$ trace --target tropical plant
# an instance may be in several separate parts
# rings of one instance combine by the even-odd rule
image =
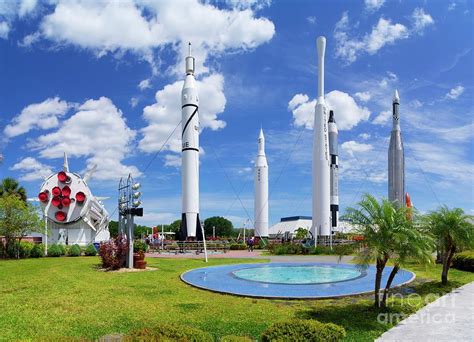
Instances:
[[[125,236],[121,235],[106,242],[102,242],[100,245],[99,252],[102,262],[102,268],[114,270],[125,266],[126,261],[126,257],[128,250],[128,242]]]
[[[299,228],[295,230],[295,239],[300,240],[304,239],[308,236],[309,232],[308,229],[307,229],[300,227]]]
[[[0,196],[11,195],[13,194],[18,196],[25,202],[26,202],[27,196],[25,188],[19,185],[18,181],[12,178],[4,178],[0,183]]]
[[[347,215],[356,227],[357,233],[363,238],[355,242],[359,245],[359,251],[355,259],[361,268],[367,268],[374,260],[376,264],[376,274],[374,288],[374,307],[385,307],[388,294],[392,282],[400,267],[409,260],[416,260],[420,262],[431,262],[430,254],[434,246],[433,241],[430,236],[425,234],[415,225],[413,220],[408,219],[406,206],[396,206],[390,201],[383,199],[379,202],[373,196],[366,194],[358,204],[358,208],[347,208]],[[382,276],[386,265],[389,260],[393,261],[394,265],[384,288],[382,300],[380,300],[380,295]]]
[[[474,232],[473,217],[465,214],[463,210],[459,208],[455,208],[451,210],[446,206],[442,206],[438,210],[428,213],[423,220],[423,227],[434,235],[439,252],[440,250],[442,265],[442,271],[441,278],[442,284],[447,284],[448,280],[448,273],[451,266],[452,259],[456,251],[460,251],[464,249],[474,247]]]

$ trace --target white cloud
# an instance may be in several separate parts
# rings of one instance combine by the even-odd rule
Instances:
[[[169,135],[181,120],[181,92],[184,81],[178,81],[174,83],[167,85],[156,93],[155,98],[157,102],[144,108],[143,115],[144,119],[148,122],[148,126],[140,130],[143,136],[139,144],[140,151],[149,152],[155,152],[159,150],[166,140]],[[213,74],[196,82],[196,86],[198,90],[200,98],[204,98],[207,100],[202,102],[199,109],[200,129],[210,128],[212,130],[217,130],[225,127],[225,122],[216,117],[225,110],[226,99],[223,92],[224,80],[222,75],[218,74]],[[181,151],[180,127],[178,127],[175,132],[174,136],[168,141],[164,149],[178,153]]]
[[[316,17],[314,16],[308,16],[306,19],[309,23],[313,25],[316,24]]]
[[[0,39],[7,39],[9,34],[10,28],[9,24],[5,21],[1,22],[0,23]]]
[[[270,40],[275,32],[274,24],[266,18],[256,18],[253,9],[248,6],[237,6],[237,10],[220,9],[208,3],[202,3],[196,0],[135,2],[131,0],[116,1],[112,2],[96,1],[73,2],[59,0],[52,14],[44,16],[38,31],[41,37],[57,44],[70,44],[93,51],[98,57],[113,53],[129,51],[139,56],[151,64],[156,73],[157,64],[152,49],[172,48],[177,54],[177,64],[172,70],[181,74],[184,57],[187,53],[187,41],[193,42],[193,53],[196,58],[196,73],[209,71],[204,65],[209,55],[219,55],[228,50],[243,50],[252,49]]]
[[[88,100],[78,107],[76,113],[61,123],[59,128],[55,132],[44,135],[30,142],[29,147],[35,150],[39,150],[39,156],[47,159],[61,158],[66,151],[70,157],[85,157],[88,169],[94,165],[98,166],[94,178],[100,180],[116,180],[131,173],[136,177],[141,175],[136,167],[124,165],[122,162],[131,149],[131,145],[135,137],[136,133],[127,126],[122,113],[108,98],[102,97],[97,100]]]
[[[144,90],[150,88],[151,88],[151,86],[150,79],[146,79],[142,80],[139,84],[138,87],[140,90]]]
[[[225,0],[226,3],[230,4],[233,8],[242,9],[252,9],[259,10],[264,8],[270,5],[271,4],[271,0]],[[220,1],[216,1],[217,3]]]
[[[421,100],[415,99],[411,101],[410,101],[409,105],[416,109],[421,107],[423,106],[423,102],[419,101]]]
[[[182,160],[181,161],[181,156],[176,154],[167,154],[169,155],[165,155],[165,166],[170,167],[180,168]]]
[[[11,123],[6,126],[4,130],[4,133],[7,138],[11,138],[28,132],[33,129],[49,129],[57,127],[59,124],[58,117],[62,117],[68,110],[70,106],[66,102],[61,100],[57,97],[53,98],[49,98],[42,102],[29,105],[23,109],[19,115],[12,119]]]
[[[18,14],[20,18],[34,11],[37,5],[37,0],[22,0],[19,8]]]
[[[14,171],[18,171],[22,172],[22,173],[19,179],[22,181],[30,181],[43,180],[47,177],[53,173],[51,166],[45,165],[35,159],[36,158],[28,157],[23,159],[19,162],[13,165],[10,170]]]
[[[366,140],[370,139],[371,135],[367,133],[363,133],[359,134],[359,136],[362,140]]]
[[[412,14],[413,28],[414,31],[420,34],[422,34],[424,30],[426,27],[434,24],[434,21],[430,14],[425,13],[423,9],[421,8],[416,8]]]
[[[372,121],[373,124],[380,125],[384,126],[388,124],[392,116],[392,112],[390,110],[386,110],[386,111],[379,112],[381,113]]]
[[[347,141],[342,144],[341,143],[341,148],[345,151],[350,155],[353,156],[354,153],[363,152],[367,152],[373,150],[373,146],[369,144],[361,143],[359,143],[355,141]]]
[[[386,0],[365,0],[365,8],[369,11],[375,11],[381,8],[383,5],[385,1]]]
[[[365,41],[366,51],[370,54],[374,54],[385,45],[393,44],[397,40],[407,38],[408,36],[407,28],[401,24],[392,24],[391,21],[380,17],[379,21],[370,34],[366,37]]]
[[[463,86],[459,85],[451,89],[450,90],[446,95],[446,98],[450,99],[455,100],[461,95],[462,95],[465,89]]]
[[[457,5],[455,2],[451,2],[448,6],[448,11],[451,11],[455,9]]]
[[[363,92],[357,92],[353,95],[356,97],[360,100],[360,101],[365,102],[369,101],[371,98],[371,93],[367,91]]]
[[[328,107],[334,111],[335,117],[337,124],[339,130],[348,130],[355,126],[362,121],[367,121],[370,115],[370,111],[365,107],[358,106],[354,99],[349,94],[336,90],[326,94],[325,100]],[[312,129],[314,121],[314,111],[316,103],[316,100],[309,101],[308,95],[303,94],[297,94],[289,101],[288,109],[292,112],[295,126],[304,126],[309,129]]]
[[[134,108],[138,105],[139,101],[140,100],[136,97],[132,97],[129,102],[130,106],[133,108]]]

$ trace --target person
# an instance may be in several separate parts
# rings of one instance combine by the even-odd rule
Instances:
[[[251,252],[253,251],[254,238],[253,237],[249,237],[247,241],[248,251]]]

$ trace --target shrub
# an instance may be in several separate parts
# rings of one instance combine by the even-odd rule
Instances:
[[[128,247],[127,239],[122,235],[120,235],[108,241],[100,244],[99,252],[102,262],[102,267],[106,269],[113,270],[118,269],[125,266]]]
[[[59,257],[64,254],[63,253],[61,248],[60,245],[56,244],[52,244],[48,249],[48,256],[51,257]]]
[[[295,320],[297,319],[288,321],[276,323],[267,328],[262,335],[262,342],[277,341],[301,341],[324,342],[329,341],[333,342],[342,340],[346,334],[343,327],[330,323],[324,323],[314,320]]]
[[[228,336],[221,337],[219,341],[220,342],[250,342],[254,341],[254,340],[246,336],[226,335]]]
[[[31,251],[34,245],[33,243],[25,241],[21,241],[19,245],[19,257],[22,258],[26,258],[30,257]]]
[[[97,255],[97,251],[94,245],[92,244],[91,244],[87,246],[85,250],[85,255],[88,256],[95,256]]]
[[[58,244],[58,245],[61,255],[66,255],[68,251],[67,252],[66,246],[62,244]]]
[[[30,257],[33,258],[37,258],[44,257],[44,252],[45,248],[43,244],[35,244],[32,248],[30,253]]]
[[[138,241],[134,241],[134,244],[133,249],[134,253],[138,253],[143,252],[141,253],[146,253],[146,250],[147,252],[149,246],[144,242],[139,240]]]
[[[81,255],[81,249],[79,245],[78,244],[74,244],[74,245],[70,247],[68,252],[68,256],[76,257]]]
[[[240,243],[234,244],[236,243],[232,244],[231,244],[229,248],[231,249],[229,250],[243,250],[247,249],[247,248],[246,244]]]
[[[455,255],[452,260],[452,267],[456,269],[461,270],[472,272],[474,272],[474,251],[466,251],[459,253],[455,254]]]
[[[199,329],[186,326],[182,326],[173,324],[159,324],[151,328],[146,328],[133,331],[123,337],[123,341],[168,341],[191,342],[212,342],[213,338],[210,334]]]

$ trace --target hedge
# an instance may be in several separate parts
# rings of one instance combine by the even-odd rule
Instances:
[[[88,256],[96,256],[97,254],[97,250],[93,244],[91,244],[87,246],[85,250],[85,255]]]
[[[262,335],[262,341],[265,342],[276,341],[323,342],[334,342],[342,340],[346,334],[345,329],[342,327],[332,323],[322,323],[316,320],[301,320],[295,319],[293,320],[276,323],[267,328]]]
[[[452,260],[452,267],[456,269],[472,272],[474,272],[474,251],[466,251],[455,254]]]
[[[44,257],[45,251],[45,246],[42,244],[35,244],[31,250],[30,255],[31,258],[37,258]]]
[[[68,256],[76,257],[81,255],[81,251],[82,253],[80,246],[77,244],[75,244],[69,248],[68,252]]]

